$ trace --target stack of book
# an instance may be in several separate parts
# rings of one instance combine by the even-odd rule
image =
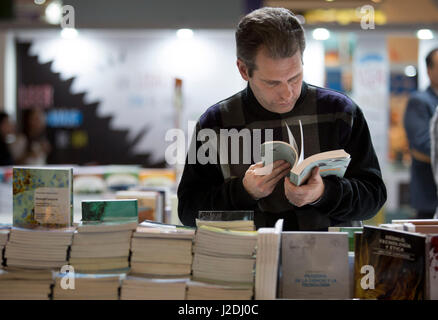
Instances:
[[[121,294],[120,296],[121,300],[184,300],[186,297],[186,284],[189,280],[189,278],[149,278],[128,276],[123,281],[121,289]]]
[[[112,226],[110,229],[103,225],[101,226],[96,225],[92,230],[79,226],[73,237],[73,243],[71,247],[70,258],[69,263],[74,267],[76,272],[87,273],[123,272],[127,272],[129,268],[130,240],[137,223],[127,223]]]
[[[276,298],[279,266],[279,262],[281,239],[281,234],[283,226],[283,219],[279,219],[273,228],[259,228],[257,238],[256,266],[255,289],[255,300],[272,300]]]
[[[124,275],[116,274],[85,274],[75,273],[71,275],[68,273],[56,273],[54,277],[55,279],[55,283],[53,291],[53,300],[118,300],[119,296],[119,288]]]
[[[76,272],[85,273],[125,273],[129,271],[129,266],[130,244],[132,233],[137,228],[137,200],[106,200],[102,201],[82,201],[82,221],[78,226],[73,238],[70,255],[70,264],[74,267]]]
[[[17,228],[13,227],[10,232],[10,236],[5,248],[5,253],[6,265],[10,267],[16,267],[38,269],[44,269],[59,268],[67,263],[67,257],[68,249],[71,244],[74,230],[74,227],[67,228],[51,229],[40,227],[36,227],[32,229]]]
[[[198,228],[203,225],[232,230],[239,231],[255,231],[255,226],[253,218],[254,214],[253,211],[200,211],[199,216],[196,220],[196,225]]]
[[[67,264],[68,258],[68,249],[71,244],[74,230],[73,223],[73,205],[72,168],[46,168],[13,167],[13,226],[9,233],[9,238],[5,246],[4,255],[6,269],[0,274],[0,299],[48,299],[51,292],[51,286],[53,282],[51,269],[57,269]]]
[[[229,284],[223,283],[223,284],[216,282],[217,283],[206,282],[192,281],[187,282],[187,294],[186,299],[189,300],[251,300],[253,295],[253,284],[237,283]]]
[[[192,244],[195,232],[195,228],[181,227],[145,221],[139,225],[134,233],[131,244],[132,255],[131,260],[131,273],[136,275],[151,276],[189,276],[191,272],[192,258]]]
[[[255,230],[255,226],[253,220],[243,220],[221,221],[212,221],[202,220],[196,219],[196,223],[197,227],[204,226],[211,226],[230,230],[241,231],[253,231]]]
[[[392,224],[394,229],[395,229],[394,225],[397,226],[402,226],[401,228],[405,231],[421,233],[426,234],[438,234],[438,219],[411,219],[407,220],[392,220]]]
[[[68,248],[71,243],[74,230],[73,226],[73,211],[72,168],[45,168],[13,167],[13,227],[10,232],[9,240],[5,248],[5,257],[7,266],[37,269],[42,268],[58,268],[67,263]]]
[[[257,241],[257,231],[239,231],[229,230],[208,226],[200,226],[197,230],[195,238],[193,267],[192,265],[193,280],[197,281],[224,285],[223,289],[228,290],[225,288],[235,286],[248,288],[248,293],[252,291],[254,285],[255,249]],[[193,289],[189,286],[190,291]]]
[[[2,267],[3,263],[3,252],[9,237],[10,229],[9,225],[8,227],[6,227],[0,226],[0,268]]]
[[[0,270],[0,300],[49,300],[51,292],[51,286],[53,282],[51,270],[34,270],[14,268],[7,268],[4,270]]]

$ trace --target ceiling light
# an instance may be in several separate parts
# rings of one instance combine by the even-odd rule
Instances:
[[[330,33],[328,29],[324,28],[318,28],[314,30],[312,34],[314,39],[317,40],[326,40],[330,37]]]
[[[45,13],[45,18],[48,23],[53,24],[59,24],[61,21],[62,14],[62,10],[60,2],[56,1],[52,1],[46,8]]]
[[[177,32],[177,37],[180,39],[191,39],[193,36],[193,31],[190,29],[179,29]]]
[[[422,40],[429,40],[434,38],[434,36],[431,30],[429,29],[421,29],[417,31],[417,38],[421,39]]]
[[[417,74],[416,68],[414,66],[410,65],[406,66],[404,70],[404,74],[408,77],[415,77]]]

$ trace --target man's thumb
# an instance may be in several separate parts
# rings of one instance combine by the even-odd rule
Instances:
[[[312,169],[312,172],[311,179],[316,179],[319,174],[319,167],[316,167]]]

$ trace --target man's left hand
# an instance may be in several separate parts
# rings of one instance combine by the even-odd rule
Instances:
[[[314,202],[320,199],[324,192],[324,183],[319,173],[319,168],[315,167],[312,171],[312,173],[306,184],[299,186],[297,186],[290,182],[289,177],[285,177],[284,182],[285,195],[289,202],[298,207],[302,207],[303,206]]]

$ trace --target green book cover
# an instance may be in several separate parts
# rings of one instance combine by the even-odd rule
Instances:
[[[26,228],[38,226],[42,226],[52,228],[67,227],[73,225],[73,185],[72,180],[73,172],[73,168],[49,168],[13,167],[13,226]]]
[[[138,222],[138,201],[135,199],[115,199],[113,200],[92,200],[82,201],[82,222],[94,222],[92,223],[101,222]]]
[[[354,233],[357,232],[361,232],[363,231],[363,227],[329,227],[328,231],[331,232],[346,232],[348,233],[349,245],[349,251],[354,252],[355,250],[355,244]]]

